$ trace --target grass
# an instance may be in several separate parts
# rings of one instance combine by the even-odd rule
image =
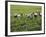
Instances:
[[[38,9],[38,12],[41,12],[41,6],[28,6],[16,5],[11,5],[10,8],[10,14],[13,16],[10,17],[11,19],[10,23],[11,22],[10,26],[11,24],[10,28],[11,26],[11,32],[15,32],[26,31],[37,31],[41,30],[41,23],[42,19],[41,21],[41,16],[33,17],[32,19],[28,18],[27,17],[25,14],[29,14],[33,12],[37,12]],[[14,14],[22,14],[22,16],[18,18],[16,18],[15,19]],[[23,14],[24,14],[24,15],[23,16]]]

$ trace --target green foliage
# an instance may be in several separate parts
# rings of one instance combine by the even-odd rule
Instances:
[[[39,6],[21,6],[15,5],[11,5],[10,11],[11,9],[11,15],[13,16],[10,16],[11,20],[10,19],[11,25],[11,32],[15,32],[22,31],[37,31],[41,30],[41,16],[33,17],[32,19],[28,18],[26,18],[28,17],[24,15],[20,15],[22,16],[18,18],[14,17],[14,14],[18,13],[21,14],[26,14],[30,13],[35,12],[38,10],[40,13],[41,11],[41,7]]]
[[[37,12],[37,9],[40,13],[41,11],[41,6],[27,6],[23,5],[25,6],[21,5],[11,5],[10,10],[11,10],[11,14],[13,14],[13,15],[17,13],[27,14],[33,12]]]

